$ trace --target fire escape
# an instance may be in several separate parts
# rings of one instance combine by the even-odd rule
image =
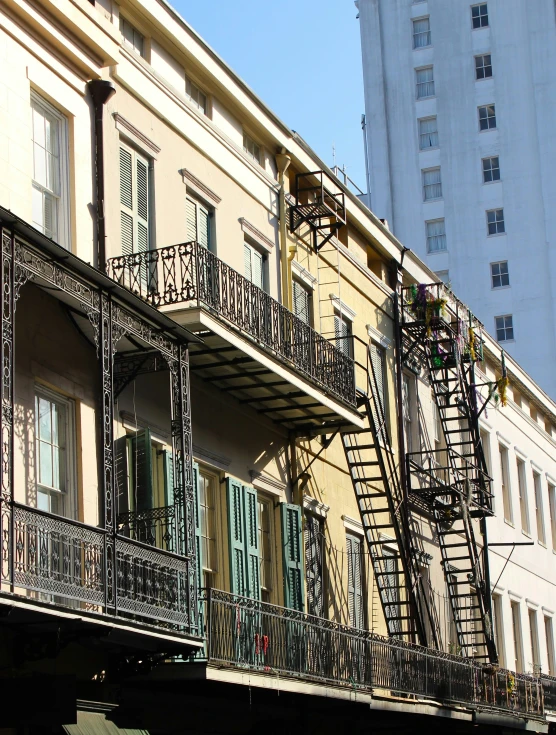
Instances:
[[[491,479],[488,475],[480,434],[478,420],[488,401],[478,404],[480,400],[475,381],[475,363],[482,360],[481,326],[465,306],[449,293],[441,283],[402,288],[399,318],[402,360],[405,365],[420,363],[426,366],[437,408],[442,435],[435,449],[407,454],[408,495],[411,500],[428,509],[434,520],[457,639],[458,650],[462,655],[484,660],[497,661],[492,625],[488,558],[479,547],[476,536],[479,530],[483,548],[486,541],[485,518],[492,514]]]
[[[313,245],[315,252],[319,252],[346,222],[345,194],[323,170],[306,173],[300,173],[296,175],[295,186],[295,201],[290,208],[290,231],[299,233],[303,225],[307,224],[311,229],[313,238]]]

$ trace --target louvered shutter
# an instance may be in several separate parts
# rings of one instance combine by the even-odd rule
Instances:
[[[263,255],[253,248],[251,248],[252,258],[252,283],[261,289],[265,288],[264,287],[264,260]]]
[[[303,546],[302,533],[302,521],[301,508],[296,505],[282,503],[280,507],[281,511],[284,581],[284,601],[287,608],[304,611],[304,592],[302,550]]]
[[[350,624],[354,627],[360,628],[364,628],[363,605],[362,578],[362,543],[361,539],[347,534],[346,539],[348,570],[348,604]]]
[[[208,211],[201,206],[198,206],[198,241],[200,245],[210,250],[210,216]]]
[[[305,519],[305,548],[306,570],[307,596],[308,613],[322,618],[324,609],[323,598],[323,577],[322,538],[323,534],[322,521],[314,516],[308,514]]]
[[[385,415],[386,408],[385,401],[385,386],[384,363],[384,353],[383,349],[372,343],[370,346],[370,355],[374,377],[373,388],[376,392],[375,400],[379,403],[381,410],[378,412],[373,404],[373,414],[377,427],[380,427],[380,431],[383,441],[386,442],[386,438],[385,434],[386,430]]]
[[[128,462],[128,449],[130,441],[126,435],[114,441],[114,464],[115,468],[116,504],[118,514],[129,512],[129,492],[130,482]]]
[[[251,254],[251,250],[250,246],[246,243],[244,243],[244,275],[247,280],[252,281],[252,271]]]
[[[121,246],[123,255],[147,251],[150,247],[149,240],[149,165],[147,160],[134,151],[120,146],[120,194]]]
[[[131,462],[134,470],[132,480],[132,490],[135,500],[135,510],[140,511],[151,509],[153,504],[152,471],[152,447],[150,431],[146,429],[132,437],[131,444]]]
[[[148,163],[136,155],[137,220],[137,241],[136,246],[137,252],[146,252],[149,248],[149,225],[148,221],[149,205],[148,182]]]
[[[163,450],[164,485],[165,503],[168,507],[174,505],[174,465],[172,452],[167,450]]]
[[[130,255],[134,252],[133,223],[133,157],[130,151],[124,148],[120,147],[120,194],[121,216],[121,247],[123,255]]]
[[[299,282],[294,280],[293,283],[293,306],[295,315],[305,323],[310,325],[310,295],[307,289],[302,286]]]
[[[199,466],[194,462],[193,467],[194,501],[196,548],[196,562],[197,582],[198,588],[202,587],[204,583],[203,576],[203,550],[202,535],[201,512],[200,483]]]
[[[197,204],[188,197],[186,200],[186,238],[188,242],[197,241]]]
[[[257,600],[260,599],[260,556],[258,530],[258,510],[257,493],[255,489],[249,486],[244,486],[243,491],[245,514],[245,546],[246,572],[247,588],[246,592],[247,596]]]
[[[245,527],[244,514],[243,487],[241,483],[233,478],[226,478],[227,493],[228,523],[229,537],[231,592],[235,594],[246,595],[247,585],[245,575],[246,564],[245,559]]]
[[[346,355],[351,355],[351,348],[350,339],[351,333],[350,324],[343,318],[339,314],[335,313],[334,318],[334,323],[336,346]]]

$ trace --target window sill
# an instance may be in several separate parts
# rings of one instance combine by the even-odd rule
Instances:
[[[505,231],[500,233],[488,234],[487,232],[487,238],[493,238],[505,236],[507,234]]]
[[[413,47],[413,51],[418,51],[433,48],[433,47],[432,43],[425,46],[423,46]]]
[[[439,144],[438,146],[429,146],[425,148],[419,148],[419,152],[422,153],[430,151],[439,150],[440,148]]]
[[[494,78],[492,75],[488,77],[477,78],[476,77],[475,82],[483,82],[488,81],[493,79]]]
[[[486,133],[499,131],[497,127],[492,127],[494,128],[480,129],[479,128],[479,133],[481,134]]]
[[[538,538],[537,542],[539,545],[545,549],[547,549],[547,546],[545,542],[543,542],[539,539]]]
[[[531,533],[523,529],[521,531],[522,535],[530,539],[532,539],[532,537]]]
[[[497,180],[489,181],[484,181],[481,183],[485,186],[490,186],[490,185],[502,183],[502,180],[500,179],[495,179]]]
[[[439,250],[431,251],[427,251],[427,255],[433,255],[444,254],[449,252],[448,249],[444,249],[446,250]]]
[[[513,522],[505,518],[504,521],[504,523],[514,529],[515,529],[515,526]]]
[[[423,202],[424,203],[426,204],[431,203],[442,201],[443,201],[443,197],[435,197],[437,198],[424,199]]]
[[[491,286],[491,291],[497,291],[510,289],[512,287],[509,285],[505,286],[501,286],[495,287],[496,286]]]
[[[436,95],[429,95],[431,96],[420,97],[416,97],[416,101],[420,101],[434,99],[436,98]]]
[[[497,340],[499,339],[495,340],[499,342],[499,344],[508,344],[515,343],[515,339],[507,340]]]

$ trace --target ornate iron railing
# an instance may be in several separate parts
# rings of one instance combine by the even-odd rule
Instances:
[[[355,405],[355,380],[353,359],[275,300],[205,248],[194,242],[109,259],[107,264],[108,274],[121,285],[156,307],[181,303],[187,306],[204,306],[288,363],[305,376],[316,382],[323,388],[351,405]]]
[[[481,665],[472,660],[413,645],[295,611],[216,590],[209,590],[206,595],[208,610],[208,661],[220,665],[252,670],[273,675],[288,676],[360,690],[385,690],[394,694],[405,694],[477,708],[502,710],[529,717],[541,718],[543,714],[543,699],[541,679]]]
[[[175,507],[171,505],[139,511],[131,511],[118,514],[117,521],[120,534],[134,540],[171,552],[175,552],[175,535],[176,531],[175,520]]]
[[[546,711],[556,712],[556,677],[546,675],[542,675],[541,679],[544,698],[544,705]]]
[[[150,620],[152,625],[188,626],[188,581],[189,559],[121,536],[115,537],[115,560],[113,565],[115,581],[115,604],[107,606],[107,586],[111,581],[106,573],[107,531],[14,503],[13,508],[14,525],[13,548],[3,547],[4,568],[13,570],[5,581],[11,581],[16,595],[26,589],[38,594],[38,598],[66,605],[73,600],[108,614]]]

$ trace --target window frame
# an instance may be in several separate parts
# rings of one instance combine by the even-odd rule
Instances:
[[[503,619],[502,595],[498,593],[493,592],[491,596],[492,602],[493,628],[496,646],[499,658],[499,663],[503,668],[505,665],[505,643]]]
[[[504,521],[514,527],[514,520],[509,469],[509,449],[504,443],[498,442],[499,453],[500,473],[503,511]]]
[[[475,81],[482,81],[493,78],[492,63],[492,53],[485,53],[483,54],[478,54],[474,56],[475,66]],[[489,57],[489,63],[485,65],[484,61],[485,57]],[[479,59],[483,60],[482,66],[478,66],[477,63]],[[480,70],[483,70],[483,76],[479,76],[478,74]],[[485,69],[490,69],[490,74],[486,74]]]
[[[259,490],[257,490],[257,531],[259,535],[259,560],[260,568],[259,575],[261,595],[261,601],[265,601],[270,603],[274,602],[277,588],[276,580],[277,580],[276,570],[275,553],[276,546],[275,542],[274,509],[274,502],[272,498]],[[264,547],[262,535],[262,520],[261,505],[267,506],[268,526],[268,542],[269,552],[268,567],[269,587],[263,587],[263,576],[264,552]],[[267,594],[267,600],[263,599],[265,591]]]
[[[549,676],[556,676],[556,665],[554,643],[554,626],[553,617],[545,614],[544,619],[545,639],[547,651],[547,656],[548,672]]]
[[[505,315],[494,316],[495,325],[496,339],[499,342],[514,342],[515,340],[513,320],[513,314],[505,314]],[[499,332],[499,328],[496,321],[500,319],[511,319],[511,327],[506,326],[505,321],[502,329],[507,330],[512,329],[512,334],[511,338],[500,339],[498,334]]]
[[[51,238],[67,250],[71,252],[71,229],[70,190],[69,121],[68,117],[50,103],[35,90],[31,88],[30,97],[33,173],[31,179],[32,188],[50,195],[56,202],[56,234]],[[35,173],[34,168],[35,160],[34,149],[35,145],[33,115],[35,108],[40,112],[56,120],[58,130],[57,134],[59,151],[58,162],[59,194],[35,180]],[[33,217],[33,226],[37,225]]]
[[[200,198],[193,195],[188,191],[186,193],[186,240],[190,241],[188,229],[187,207],[189,202],[195,206],[195,229],[196,231],[195,242],[199,242],[200,222],[200,215],[202,210],[207,216],[208,225],[207,232],[208,244],[207,248],[209,252],[216,253],[215,232],[214,222],[215,218],[215,212],[214,207],[210,206]]]
[[[421,170],[423,194],[423,202],[428,202],[443,200],[442,184],[441,171],[441,166],[435,166]],[[431,183],[425,184],[426,174],[430,174],[438,172],[438,181]],[[433,191],[435,187],[439,187],[439,192],[438,196],[427,196],[427,191]]]
[[[154,207],[153,202],[154,197],[153,176],[153,159],[128,143],[121,137],[118,142],[119,164],[119,186],[120,198],[118,204],[120,215],[120,223],[122,212],[132,219],[132,250],[133,254],[155,249],[153,218]],[[131,155],[132,177],[132,204],[131,209],[121,201],[121,149]],[[139,212],[137,186],[137,162],[142,163],[146,168],[147,206],[147,219],[143,218]],[[136,249],[139,240],[137,233],[139,224],[146,226],[147,236],[147,246],[146,251]],[[121,234],[121,223],[120,225],[120,240],[121,254],[124,255]],[[146,271],[143,279],[147,278]]]
[[[447,239],[445,223],[445,217],[441,217],[430,220],[425,220],[425,234],[426,240],[427,254],[432,254],[443,253],[448,252],[447,243]],[[444,222],[444,232],[439,235],[429,235],[428,230],[428,226],[440,222]],[[430,250],[430,240],[439,238],[444,237],[444,243],[445,247],[442,249],[438,249]]]
[[[243,128],[243,137],[242,148],[246,156],[251,160],[258,164],[261,168],[265,169],[264,163],[263,150],[263,146],[257,142],[253,136]],[[258,158],[255,154],[255,149],[258,149]],[[249,145],[253,147],[253,151],[249,150]]]
[[[472,30],[479,30],[486,27],[489,27],[488,4],[486,1],[481,3],[477,3],[470,6],[471,8]],[[481,15],[479,10],[479,16],[478,14],[479,21],[482,17],[486,17],[487,21],[486,23],[479,22],[481,23],[476,26],[474,23],[473,8],[479,8],[484,7],[488,10],[485,14]]]
[[[487,103],[489,104],[479,105],[477,108],[478,113],[479,131],[481,133],[486,133],[498,129],[497,124],[496,107],[496,103]],[[486,115],[483,119],[481,116],[481,110],[486,110]],[[487,120],[487,126],[485,127],[482,126],[482,120]],[[493,115],[488,115],[489,108],[492,108],[493,112]],[[490,125],[490,120],[494,120],[494,125]]]
[[[540,673],[541,662],[540,655],[540,646],[538,624],[538,615],[537,610],[529,606],[527,609],[528,614],[529,630],[531,647],[532,665],[532,674]]]
[[[366,629],[367,613],[366,577],[365,562],[364,538],[358,534],[351,531],[346,530],[346,549],[348,596],[348,618],[350,626],[360,629]],[[361,608],[360,613],[362,618],[358,626],[357,620],[353,620],[351,615],[349,602],[350,592],[350,582],[349,575],[350,567],[348,559],[351,552],[348,550],[348,539],[351,539],[352,546],[354,541],[360,545],[359,558],[359,575],[361,602]],[[355,577],[353,573],[354,567],[353,562],[351,566],[353,578],[355,582]]]
[[[205,465],[199,464],[198,466],[199,484],[202,477],[205,482],[212,484],[212,488],[214,507],[210,508],[206,505],[202,507],[209,508],[212,512],[212,520],[213,528],[211,529],[214,534],[214,538],[204,535],[205,529],[200,525],[200,534],[202,547],[203,551],[201,555],[203,564],[202,570],[204,587],[210,586],[212,588],[217,586],[217,582],[222,565],[219,552],[220,547],[218,540],[221,536],[219,526],[219,502],[220,474],[212,470]],[[208,560],[206,550],[208,546],[205,539],[213,543],[212,549],[214,553],[214,558],[210,560],[215,566],[209,567],[207,563]],[[199,518],[203,517],[201,512],[202,502],[201,488],[199,486]],[[200,519],[199,523],[203,523]],[[206,582],[210,579],[210,583]]]
[[[549,508],[550,524],[552,540],[552,549],[556,554],[556,485],[549,480],[548,483],[548,492]]]
[[[512,632],[514,647],[514,672],[523,673],[523,636],[521,614],[521,604],[516,600],[511,600]]]
[[[494,237],[504,235],[506,234],[505,225],[505,221],[504,208],[502,207],[486,210],[485,209],[485,213],[487,228],[487,237]],[[494,213],[494,218],[493,222],[489,222],[489,215]],[[491,232],[490,229],[491,225],[495,225],[496,231]],[[502,213],[501,219],[497,219],[498,213]],[[502,226],[502,230],[499,230],[500,222]]]
[[[430,64],[424,66],[415,68],[416,99],[417,100],[430,99],[436,96],[435,82],[434,75],[434,64]],[[418,73],[430,69],[432,72],[432,79],[425,82],[418,82]],[[419,89],[420,85],[424,85],[427,84],[433,84],[433,90],[432,94],[426,95],[419,95]]]
[[[542,545],[547,546],[546,529],[543,516],[544,510],[543,485],[541,472],[533,468],[533,483],[535,507],[535,513],[537,532],[537,540]]]
[[[432,39],[430,21],[430,15],[427,15],[411,19],[412,27],[412,36],[413,50],[417,50],[425,48],[428,48],[432,46]],[[428,30],[421,32],[415,32],[415,23],[425,20],[429,21],[428,22]],[[416,45],[416,37],[425,35],[428,34],[428,43],[421,45]]]
[[[244,273],[245,279],[266,293],[268,293],[268,284],[269,280],[268,267],[268,253],[260,247],[252,240],[246,236],[244,238],[244,272],[245,270],[245,247],[249,248],[250,252],[250,260],[251,276],[253,273],[253,252],[258,253],[262,259],[261,267],[262,281],[262,286],[256,283]]]
[[[487,156],[482,158],[481,160],[482,184],[493,184],[497,183],[501,181],[500,159],[499,154],[495,156]],[[492,162],[495,158],[498,164],[495,168],[491,164],[489,169],[485,169],[485,162]],[[489,172],[493,177],[489,180],[486,179],[485,176]],[[495,177],[496,170],[498,173],[498,178]]]
[[[526,463],[521,457],[517,456],[516,459],[516,465],[518,484],[518,496],[520,509],[521,527],[522,532],[527,536],[531,536],[531,527],[529,511],[528,496],[528,490],[526,472]]]
[[[426,117],[418,119],[419,151],[426,151],[438,149],[440,147],[439,142],[438,119],[438,115],[431,115]],[[436,120],[436,131],[432,133],[421,133],[421,124],[432,120]],[[423,137],[429,136],[432,135],[436,135],[436,145],[427,146],[423,147],[422,144]]]
[[[313,289],[305,284],[301,279],[293,275],[292,278],[292,311],[296,317],[309,327],[312,327],[313,323]],[[296,308],[297,305],[295,291],[296,287],[304,292],[307,298],[307,314],[308,318],[306,322],[299,314]]]
[[[353,359],[353,320],[343,311],[334,307],[334,336],[335,345],[343,354]],[[348,327],[346,335],[339,336],[339,331],[337,327],[338,323],[346,325]],[[347,343],[347,349],[344,347]],[[341,341],[341,345],[337,343]]]
[[[125,13],[123,15],[120,11],[118,19],[118,27],[122,40],[122,45],[127,49],[135,53],[143,59],[147,60],[147,36],[139,30],[135,24],[130,21]],[[122,25],[126,23],[134,34],[134,41],[132,44],[126,37]],[[141,38],[141,50],[138,49],[135,44],[135,33]]]
[[[202,114],[207,117],[209,117],[210,103],[209,95],[187,74],[185,74],[184,94],[189,103]],[[187,89],[188,84],[196,91],[198,96],[203,95],[205,103],[204,108],[198,102],[194,100],[193,95],[188,92]]]

